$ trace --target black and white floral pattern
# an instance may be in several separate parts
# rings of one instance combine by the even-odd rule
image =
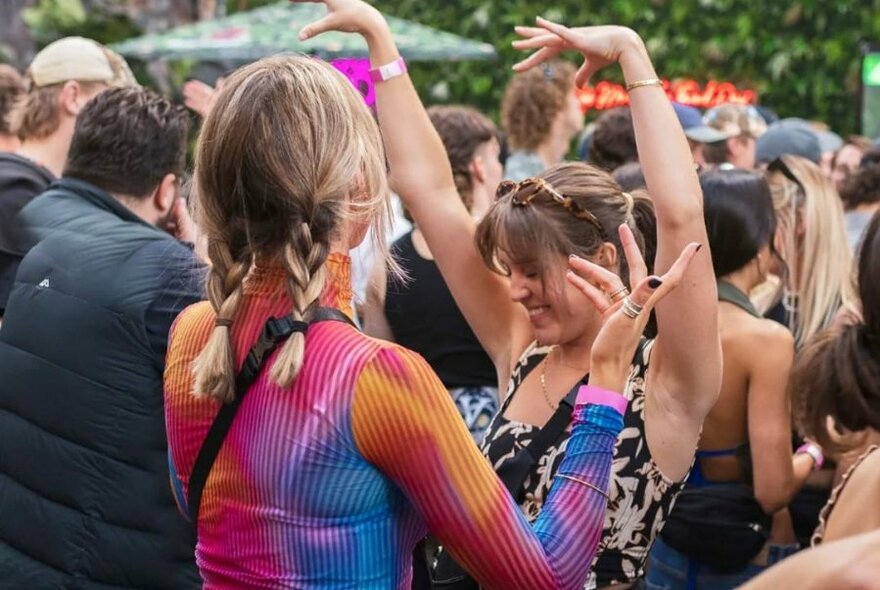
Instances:
[[[607,585],[633,582],[642,575],[648,552],[668,515],[675,497],[682,488],[682,482],[673,482],[662,474],[652,459],[645,436],[644,414],[645,402],[645,377],[654,340],[643,340],[639,345],[631,367],[625,394],[629,402],[624,419],[624,427],[618,438],[610,483],[609,502],[602,536],[586,588],[590,590]],[[489,427],[481,449],[496,469],[531,441],[534,426],[504,419],[503,414],[520,385],[529,373],[537,367],[551,349],[533,343],[522,355],[512,375],[505,401]],[[551,446],[525,481],[520,506],[530,522],[535,520],[550,489],[554,475],[564,456],[570,432],[570,428]]]

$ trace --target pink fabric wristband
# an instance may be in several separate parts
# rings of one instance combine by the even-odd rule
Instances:
[[[401,57],[392,62],[370,70],[369,75],[373,82],[380,82],[388,80],[395,77],[400,76],[407,72],[407,68],[404,59]]]
[[[608,406],[616,410],[619,414],[624,415],[627,407],[628,401],[624,396],[619,393],[603,389],[595,386],[587,385],[583,385],[579,388],[576,400],[576,404],[592,404]]]

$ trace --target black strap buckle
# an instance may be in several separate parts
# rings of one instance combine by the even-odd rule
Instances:
[[[290,316],[285,316],[281,318],[270,317],[265,324],[261,339],[264,339],[273,342],[286,338],[296,332],[300,332],[306,334],[309,326],[307,322],[293,320]]]

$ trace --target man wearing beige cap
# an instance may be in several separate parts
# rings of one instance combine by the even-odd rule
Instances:
[[[755,153],[757,140],[768,127],[760,114],[753,106],[737,104],[725,104],[710,109],[704,116],[705,124],[723,134],[727,138],[717,142],[704,144],[703,156],[707,164],[725,168],[755,169],[756,163]]]
[[[135,79],[123,58],[95,41],[79,37],[68,37],[50,44],[36,55],[25,74],[27,92],[12,114],[12,126],[22,143],[16,153],[0,153],[0,319],[3,314],[19,263],[32,244],[27,228],[14,221],[19,211],[62,173],[73,136],[76,117],[87,101],[109,87],[137,85]]]

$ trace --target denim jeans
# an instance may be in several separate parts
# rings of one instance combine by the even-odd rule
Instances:
[[[769,549],[768,562],[766,566],[749,564],[741,570],[731,571],[726,570],[720,571],[710,566],[691,560],[665,543],[658,537],[649,553],[645,583],[646,590],[726,590],[736,588],[761,573],[768,567],[798,551],[798,545],[787,545],[783,546],[771,545]]]

